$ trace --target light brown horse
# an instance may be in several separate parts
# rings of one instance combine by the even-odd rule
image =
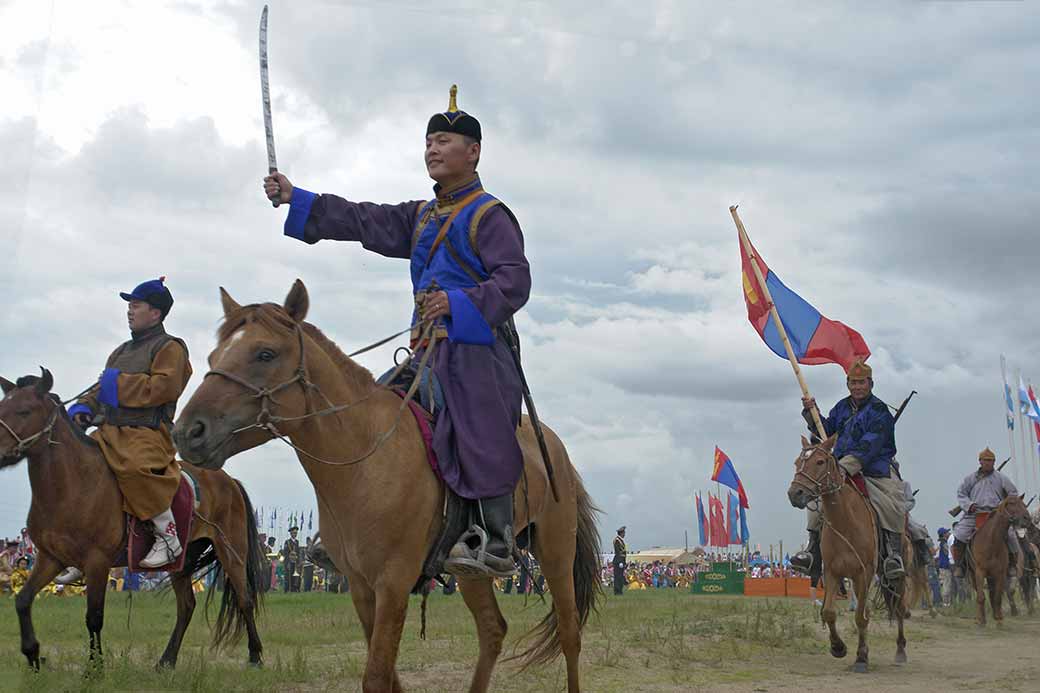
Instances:
[[[72,422],[58,398],[48,392],[54,383],[50,372],[43,369],[43,377],[26,376],[13,383],[0,377],[4,398],[0,403],[0,468],[11,467],[26,458],[32,494],[27,527],[37,549],[37,561],[15,601],[21,633],[21,650],[34,670],[40,667],[40,647],[32,624],[31,609],[35,595],[68,565],[83,570],[87,589],[86,623],[90,641],[90,661],[99,667],[102,659],[101,634],[108,575],[127,545],[127,523],[120,489],[97,444]],[[253,509],[242,485],[225,473],[187,467],[201,489],[183,570],[170,576],[177,601],[177,622],[157,667],[175,666],[183,636],[196,606],[191,581],[194,572],[211,565],[225,575],[224,592],[213,634],[214,648],[237,641],[244,629],[248,632],[250,664],[260,665],[262,648],[253,617],[258,605],[262,555]],[[207,603],[215,590],[208,591]]]
[[[304,321],[310,303],[305,286],[297,279],[281,306],[271,303],[240,306],[221,288],[225,319],[209,361],[217,373],[208,374],[176,422],[174,438],[182,455],[203,467],[219,468],[233,455],[271,440],[272,428],[293,445],[317,496],[322,542],[336,566],[349,580],[350,592],[369,646],[362,684],[364,692],[401,691],[395,666],[411,588],[416,584],[429,546],[439,532],[446,491],[431,470],[419,429],[407,410],[401,415],[401,399],[389,389],[377,385],[369,372],[344,355],[319,329]],[[578,692],[581,631],[599,596],[599,539],[593,505],[558,436],[544,428],[561,500],[554,502],[530,422],[524,418],[517,433],[525,458],[526,500],[523,480],[515,493],[515,529],[520,536],[529,522],[533,527],[532,548],[552,592],[552,609],[534,632],[530,646],[518,656],[526,666],[551,661],[562,651],[566,659],[568,691]],[[459,583],[465,602],[475,618],[479,639],[479,657],[469,690],[486,691],[507,630],[489,578],[461,578]]]
[[[847,481],[832,452],[837,436],[832,436],[820,444],[812,445],[802,436],[802,451],[795,462],[795,474],[788,490],[788,497],[794,507],[804,509],[809,503],[818,502],[824,522],[821,538],[821,547],[825,593],[820,616],[829,628],[831,654],[839,659],[847,655],[847,647],[837,631],[835,600],[841,579],[850,578],[857,601],[855,616],[859,639],[854,671],[865,674],[868,667],[867,631],[869,618],[867,613],[868,593],[879,567],[878,528],[875,513],[867,500]],[[903,621],[907,608],[909,595],[902,581],[883,590],[890,618],[898,623],[896,665],[907,661]],[[904,565],[910,565],[908,536],[903,536]]]
[[[977,610],[976,622],[980,628],[986,626],[986,593],[988,592],[994,620],[1000,628],[1003,622],[1002,600],[1005,593],[1008,573],[1009,555],[1006,539],[1009,527],[1017,527],[1030,521],[1028,510],[1021,495],[1010,494],[990,514],[983,527],[976,530],[967,552],[967,570],[976,593]]]

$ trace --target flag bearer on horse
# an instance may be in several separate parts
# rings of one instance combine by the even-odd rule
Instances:
[[[454,574],[513,575],[513,492],[524,464],[515,432],[521,417],[522,383],[505,336],[511,318],[528,300],[531,281],[521,230],[509,208],[484,190],[476,170],[482,147],[481,125],[474,116],[458,109],[453,85],[447,111],[432,115],[426,128],[425,165],[434,182],[434,200],[386,204],[353,202],[329,193],[319,195],[294,186],[279,172],[263,179],[268,198],[291,204],[283,233],[310,244],[324,239],[360,242],[364,248],[385,256],[409,259],[417,319],[436,321],[438,338],[445,338],[432,356],[432,369],[443,392],[444,405],[437,415],[433,444],[444,481],[459,497],[471,500],[473,524],[452,550],[444,568]],[[413,330],[414,363],[427,347]]]
[[[995,454],[988,447],[979,453],[979,469],[968,476],[963,480],[957,492],[958,504],[964,512],[963,518],[954,526],[954,541],[951,552],[954,563],[954,575],[959,578],[964,577],[965,565],[965,549],[971,542],[976,530],[976,519],[978,511],[993,511],[1007,496],[1018,493],[1017,488],[1007,476],[995,469]],[[1014,576],[1017,572],[1017,555],[1020,549],[1014,527],[1010,527],[1007,534],[1007,542],[1009,553],[1009,576]]]
[[[157,568],[173,562],[182,553],[171,505],[180,481],[180,470],[170,432],[175,415],[176,403],[192,374],[187,347],[182,340],[166,333],[163,323],[175,301],[162,278],[142,283],[129,293],[119,293],[128,304],[127,317],[132,339],[118,346],[109,357],[98,384],[68,410],[70,415],[82,429],[94,423],[99,427],[92,433],[117,481],[124,499],[124,511],[153,524],[156,538],[152,548],[139,565],[145,568]],[[58,577],[61,582],[71,582],[83,576],[77,567],[71,567]]]
[[[899,478],[895,462],[894,418],[884,402],[872,394],[873,383],[871,367],[858,358],[847,371],[847,385],[851,396],[841,399],[822,420],[827,436],[837,435],[833,453],[839,465],[850,477],[862,472],[869,494],[869,500],[877,513],[883,536],[881,550],[884,557],[882,573],[889,581],[904,577],[906,571],[902,559],[902,539],[906,518],[906,501],[903,483]],[[809,543],[806,549],[792,557],[791,566],[809,575],[819,575],[821,560],[820,537],[823,521],[822,513],[809,509],[808,514]],[[811,411],[816,405],[814,398],[803,398],[803,415],[812,433],[816,434]]]

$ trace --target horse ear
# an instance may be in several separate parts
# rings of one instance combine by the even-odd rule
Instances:
[[[241,305],[237,303],[223,287],[219,287],[220,295],[225,317],[227,317],[241,308]]]
[[[801,437],[801,442],[803,451],[808,449],[810,447],[810,443],[808,439],[803,435]]]
[[[837,439],[837,434],[835,433],[828,437],[823,443],[823,447],[830,453],[833,449]]]
[[[53,377],[50,371],[41,366],[42,377],[37,383],[35,387],[36,391],[41,395],[45,395],[48,394],[53,386]]]
[[[298,323],[303,322],[309,309],[309,298],[307,290],[302,280],[296,279],[286,297],[283,307],[292,319]]]
[[[5,396],[16,388],[16,384],[2,377],[0,377],[0,386]]]

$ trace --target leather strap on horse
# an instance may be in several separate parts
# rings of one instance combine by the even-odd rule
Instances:
[[[453,222],[462,211],[484,193],[483,189],[479,189],[472,192],[460,201],[442,225],[431,247],[426,260],[426,266],[429,266],[434,254],[444,240]]]

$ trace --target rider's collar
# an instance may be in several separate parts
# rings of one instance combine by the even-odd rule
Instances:
[[[153,326],[139,331],[131,331],[131,339],[135,342],[140,341],[159,334],[166,333],[162,321]]]
[[[450,188],[445,188],[439,184],[434,185],[434,190],[438,204],[451,204],[463,198],[473,192],[483,188],[478,174],[474,174],[473,177],[468,179],[461,183]]]

